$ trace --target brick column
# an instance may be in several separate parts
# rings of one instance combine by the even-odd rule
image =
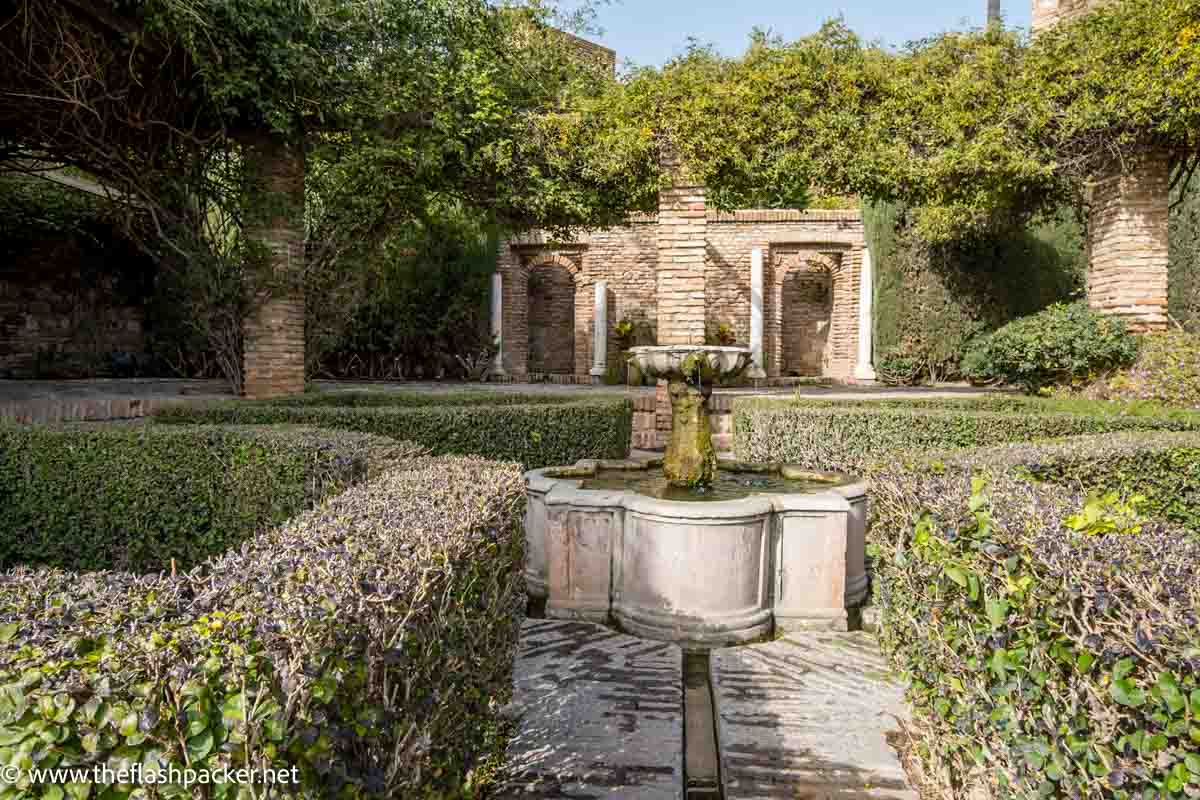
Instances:
[[[657,225],[658,262],[657,277],[657,294],[658,344],[703,344],[705,332],[705,311],[706,204],[704,188],[687,177],[676,160],[664,158],[664,170],[673,177],[671,187],[660,191]]]
[[[1163,153],[1150,151],[1144,154],[1124,172],[1115,169],[1095,177],[1089,191],[1088,258],[1088,301],[1092,308],[1124,319],[1132,331],[1164,330],[1168,321],[1169,158]],[[1033,0],[1032,28],[1035,34],[1087,14],[1099,4],[1098,0]]]
[[[1133,331],[1161,330],[1167,326],[1168,280],[1169,157],[1160,153],[1150,153],[1141,158],[1127,173],[1114,172],[1097,179],[1090,187],[1088,246],[1089,263],[1087,292],[1090,307],[1099,311],[1123,318]]]
[[[243,231],[248,240],[265,246],[265,259],[254,266],[262,271],[254,280],[255,306],[243,323],[243,395],[248,398],[267,398],[303,392],[305,375],[304,222],[305,161],[302,145],[287,142],[271,134],[257,132],[240,136],[248,200]]]

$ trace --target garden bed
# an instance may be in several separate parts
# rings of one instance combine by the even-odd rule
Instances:
[[[3,430],[6,479],[27,475],[21,503],[49,519],[61,508],[61,535],[92,548],[80,567],[131,562],[134,548],[118,536],[122,506],[143,523],[143,533],[163,529],[137,570],[101,569],[85,572],[25,564],[11,565],[0,578],[0,762],[25,768],[90,765],[155,769],[271,768],[298,778],[300,784],[280,786],[282,796],[445,796],[461,793],[473,766],[497,755],[498,708],[508,693],[525,588],[522,580],[524,485],[520,467],[473,458],[428,456],[421,447],[356,434],[264,428],[248,430],[190,427],[111,430]],[[254,512],[201,548],[191,548],[189,524],[215,519],[244,500]],[[198,556],[222,541],[226,551],[173,573],[164,565]],[[87,486],[111,493],[106,506],[92,514]],[[195,787],[169,786],[161,791],[194,794]],[[253,497],[280,492],[287,502]],[[32,795],[63,796],[42,786]],[[87,796],[64,784],[67,797]],[[20,548],[9,559],[31,555]]]
[[[1000,395],[963,399],[828,401],[802,399],[740,398],[734,402],[734,450],[739,460],[787,462],[814,468],[857,472],[904,451],[938,451],[1088,434],[1140,431],[1179,431],[1200,430],[1200,413],[1169,411],[1150,405],[1127,405],[1085,401],[1057,401]]]
[[[1199,433],[1081,437],[1048,444],[1021,444],[898,459],[870,471],[872,518],[868,535],[883,644],[909,683],[926,773],[951,796],[1029,796],[1182,797],[1184,788],[1200,786],[1196,717],[1200,714],[1200,531],[1194,526],[1200,512]]]
[[[162,411],[155,419],[166,423],[239,424],[246,425],[296,424],[374,434],[421,444],[437,455],[476,455],[500,461],[514,461],[529,469],[573,463],[581,459],[620,459],[628,456],[632,430],[632,405],[628,398],[609,396],[584,398],[568,395],[518,395],[488,392],[470,393],[414,393],[362,392],[358,393],[322,393],[262,402],[233,401],[204,407],[176,407]]]

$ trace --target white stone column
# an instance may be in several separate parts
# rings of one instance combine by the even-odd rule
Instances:
[[[854,373],[855,379],[863,382],[876,380],[876,374],[873,365],[873,267],[869,248],[864,248],[862,252],[859,288],[859,320],[857,364]]]
[[[752,364],[747,374],[751,379],[762,379],[766,377],[763,354],[764,322],[764,256],[762,248],[755,247],[752,251],[751,257],[750,296],[751,305],[750,322],[750,346],[752,353]]]
[[[600,280],[595,283],[594,315],[593,324],[593,366],[590,373],[593,377],[603,377],[606,373],[607,349],[607,281]]]
[[[503,274],[497,271],[493,273],[491,283],[491,332],[494,345],[497,349],[493,367],[493,373],[499,376],[506,375],[503,364]]]

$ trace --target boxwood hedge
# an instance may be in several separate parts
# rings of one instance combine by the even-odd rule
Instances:
[[[461,797],[472,765],[492,754],[498,706],[509,686],[524,593],[522,579],[524,485],[520,468],[476,459],[413,457],[369,482],[349,489],[281,526],[262,531],[237,548],[189,573],[142,575],[126,572],[79,573],[19,566],[0,575],[0,764],[30,768],[107,765],[114,771],[140,763],[145,769],[295,768],[300,783],[276,785],[273,797]],[[32,785],[27,771],[4,796],[56,798],[125,797],[134,786]],[[157,796],[249,797],[247,787],[219,784],[154,786]]]
[[[355,390],[351,391],[318,391],[272,399],[269,404],[302,407],[375,407],[386,406],[409,407],[458,407],[512,405],[558,405],[576,403],[585,400],[620,400],[620,394],[595,394],[584,396],[579,394],[476,390],[454,391],[426,391]]]
[[[477,455],[501,461],[514,461],[529,469],[573,463],[583,458],[618,459],[628,456],[632,429],[632,403],[623,397],[578,398],[547,395],[537,397],[538,402],[509,403],[495,400],[512,396],[500,392],[487,395],[494,402],[453,405],[464,400],[464,395],[398,395],[407,399],[395,404],[378,399],[398,397],[381,393],[309,395],[286,401],[253,402],[231,401],[204,407],[176,407],[165,410],[156,419],[169,423],[246,424],[298,424],[375,434],[426,445],[434,454]],[[447,405],[413,405],[413,396],[425,401],[447,398]]]
[[[333,431],[198,427],[119,426],[54,428],[0,426],[0,569],[20,562],[80,570],[116,568],[135,571],[167,570],[172,559],[181,570],[234,546],[264,526],[278,524],[335,491],[366,477],[371,463],[389,460],[405,449],[390,439]]]
[[[1148,487],[1168,493],[1181,485],[1194,492],[1195,468],[1182,480],[1167,474],[1197,451],[1200,435],[1161,434],[996,448],[895,461],[872,470],[872,520],[869,534],[883,643],[909,682],[920,749],[931,777],[950,797],[1041,797],[1182,798],[1200,789],[1200,533],[1134,511],[1128,492]],[[1088,498],[1088,486],[1118,489],[1109,499]],[[1171,514],[1172,506],[1159,496],[1157,506]],[[1195,494],[1185,513],[1195,519]]]
[[[1111,432],[1200,430],[1200,416],[1192,413],[1153,413],[1146,409],[1135,409],[1138,413],[1119,413],[1119,407],[1104,408],[1102,403],[1082,405],[1089,413],[1067,413],[1068,403],[1044,403],[997,397],[960,401],[930,400],[823,402],[804,399],[740,398],[734,402],[734,447],[738,459],[757,461],[786,461],[820,469],[859,471],[900,451],[966,448],[1002,443]]]

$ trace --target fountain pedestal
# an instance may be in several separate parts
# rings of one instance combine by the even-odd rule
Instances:
[[[630,361],[643,373],[654,379],[668,381],[672,411],[672,428],[663,465],[664,473],[672,485],[689,488],[703,487],[711,484],[716,471],[717,456],[712,438],[708,404],[714,381],[739,376],[750,364],[751,352],[748,348],[709,346],[681,346],[636,347],[630,350]]]
[[[669,385],[669,393],[672,410],[672,428],[663,464],[664,473],[672,485],[688,487],[704,486],[712,482],[716,469],[716,453],[712,438],[708,404],[711,388],[693,386],[683,381],[671,381]]]

